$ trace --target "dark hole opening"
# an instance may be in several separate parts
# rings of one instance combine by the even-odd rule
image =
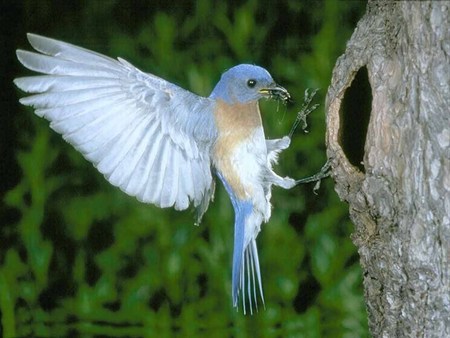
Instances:
[[[340,144],[349,162],[363,172],[365,172],[363,162],[366,137],[370,116],[372,101],[371,89],[368,77],[368,72],[366,67],[362,67],[358,71],[352,82],[351,86],[345,92],[340,112],[341,116],[340,135]]]

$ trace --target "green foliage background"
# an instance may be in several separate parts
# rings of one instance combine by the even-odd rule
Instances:
[[[252,316],[236,312],[231,303],[231,271],[233,216],[231,205],[220,183],[215,198],[199,228],[193,225],[193,213],[175,211],[142,204],[108,184],[95,169],[48,127],[47,123],[16,102],[24,94],[13,88],[12,78],[28,74],[14,59],[15,48],[29,49],[24,32],[29,31],[63,40],[113,56],[121,56],[145,71],[151,72],[202,95],[208,95],[223,70],[242,62],[258,64],[268,69],[276,80],[291,92],[296,102],[286,107],[273,102],[261,103],[267,138],[280,137],[288,133],[303,100],[305,88],[321,88],[314,101],[322,105],[308,117],[308,133],[297,130],[290,148],[282,154],[277,171],[298,179],[316,173],[326,160],[324,140],[324,98],[333,66],[365,9],[365,3],[360,1],[278,1],[214,2],[202,0],[196,2],[146,1],[90,1],[69,3],[53,1],[11,1],[2,12],[3,55],[9,67],[4,73],[2,144],[2,199],[0,239],[0,304],[2,337],[171,337],[363,337],[368,335],[360,269],[356,250],[349,238],[352,230],[345,205],[337,199],[331,179],[325,180],[316,196],[311,185],[300,186],[288,191],[274,189],[272,218],[258,237],[258,241],[266,304],[265,309]]]

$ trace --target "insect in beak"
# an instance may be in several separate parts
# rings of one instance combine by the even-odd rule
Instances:
[[[291,101],[291,97],[288,91],[284,88],[278,85],[274,84],[273,86],[265,88],[260,89],[259,92],[260,93],[265,96],[271,99],[279,99],[285,103]]]

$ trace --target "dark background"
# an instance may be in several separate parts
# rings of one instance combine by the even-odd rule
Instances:
[[[5,337],[117,336],[246,337],[362,337],[368,335],[358,255],[349,238],[353,228],[348,218],[347,206],[337,199],[331,178],[324,181],[316,196],[311,185],[303,185],[288,191],[274,188],[272,218],[263,228],[258,240],[266,306],[255,315],[245,316],[231,307],[231,271],[233,215],[229,200],[221,184],[200,228],[193,226],[194,212],[178,212],[142,204],[108,184],[95,169],[48,127],[48,122],[33,115],[32,110],[19,105],[18,99],[24,95],[12,83],[13,78],[30,74],[15,58],[16,48],[29,49],[25,32],[31,32],[73,43],[113,57],[121,56],[143,70],[160,76],[200,95],[208,95],[224,70],[238,63],[255,63],[269,70],[277,82],[289,90],[295,101],[287,106],[273,102],[261,102],[267,138],[278,138],[288,133],[302,104],[305,88],[320,88],[314,100],[321,106],[308,117],[307,133],[297,128],[291,147],[283,153],[276,169],[279,174],[299,178],[315,174],[326,161],[324,139],[324,100],[333,66],[365,9],[365,1],[286,1],[215,2],[207,1],[2,1],[0,9],[1,39],[1,127],[0,294],[1,331]]]

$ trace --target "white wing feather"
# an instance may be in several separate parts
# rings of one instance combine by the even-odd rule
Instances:
[[[187,209],[191,200],[196,207],[212,198],[213,187],[210,158],[210,149],[217,134],[213,114],[214,104],[210,99],[198,96],[153,75],[142,72],[123,59],[116,60],[89,50],[66,43],[28,33],[30,43],[38,53],[18,50],[17,55],[21,63],[27,68],[47,75],[18,78],[13,81],[21,89],[34,95],[20,99],[22,104],[34,107],[36,114],[49,120],[51,128],[58,132],[90,161],[111,183],[130,195],[135,196],[141,201],[163,207],[175,206],[179,210]]]

